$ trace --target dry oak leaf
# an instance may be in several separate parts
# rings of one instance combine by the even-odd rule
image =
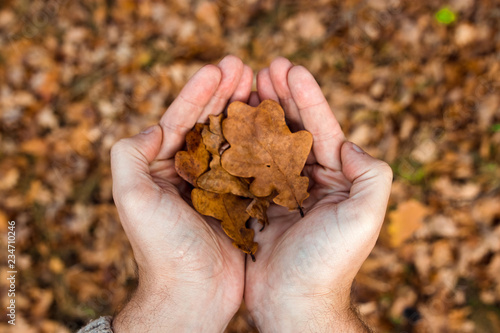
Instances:
[[[254,198],[251,202],[246,209],[246,211],[252,218],[256,218],[261,225],[262,223],[262,228],[259,230],[262,231],[265,226],[269,224],[267,214],[267,210],[273,198],[269,197],[264,198]]]
[[[246,211],[250,199],[244,199],[229,193],[223,194],[215,193],[196,188],[191,191],[191,197],[194,208],[201,214],[213,217],[221,221],[221,225],[226,234],[233,240],[233,245],[246,253],[251,254],[252,260],[256,261],[254,255],[257,250],[258,244],[253,241],[254,235],[254,230],[246,228],[245,224],[250,217]]]
[[[210,155],[203,142],[201,133],[205,125],[197,123],[193,129],[186,134],[186,145],[187,151],[180,151],[175,154],[175,168],[178,174],[185,180],[195,186],[197,178],[205,172],[207,171],[209,165]]]
[[[265,197],[276,191],[277,195],[273,200],[276,204],[286,207],[290,210],[300,208],[303,202],[309,195],[307,191],[309,179],[300,175],[312,146],[312,135],[306,131],[291,133],[285,122],[284,111],[276,101],[266,100],[255,108],[240,102],[234,102],[228,106],[228,117],[222,122],[223,133],[230,146],[222,155],[221,166],[234,176],[254,179],[250,186],[250,192],[257,197]]]
[[[197,186],[203,189],[211,192],[223,194],[226,193],[231,193],[239,196],[252,198],[254,196],[249,192],[248,185],[245,181],[228,173],[227,171],[223,169],[220,163],[220,157],[216,155],[212,155],[212,160],[210,163],[210,170],[201,175],[197,180]]]
[[[207,191],[222,194],[227,193],[231,193],[238,196],[245,197],[253,199],[246,209],[246,211],[252,218],[256,218],[263,226],[261,230],[268,224],[268,220],[266,212],[272,200],[272,196],[262,198],[256,197],[248,190],[249,184],[248,179],[233,176],[223,169],[220,163],[220,157],[212,154],[212,160],[210,163],[210,170],[206,172],[197,179],[197,185],[198,187]]]
[[[209,115],[209,127],[205,126],[202,131],[203,143],[205,144],[206,148],[212,155],[216,156],[220,156],[220,151],[226,141],[222,133],[222,123],[223,115],[222,113],[216,116],[214,115]]]
[[[389,213],[389,218],[390,222],[388,226],[388,230],[390,237],[391,245],[394,247],[398,247],[413,235],[414,232],[423,226],[423,220],[429,214],[429,209],[416,200],[412,199],[410,200],[399,204],[397,209]]]

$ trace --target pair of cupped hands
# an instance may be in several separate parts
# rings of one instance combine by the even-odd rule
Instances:
[[[351,305],[350,292],[353,279],[375,244],[384,218],[392,179],[391,169],[386,163],[373,158],[346,139],[318,84],[310,73],[303,66],[295,66],[285,58],[278,58],[257,74],[257,91],[252,93],[253,71],[235,56],[227,56],[217,65],[206,65],[191,78],[157,124],[130,138],[122,139],[113,146],[111,156],[114,198],[123,227],[130,241],[138,267],[139,281],[137,291],[113,321],[114,332],[222,332],[238,309],[243,299],[258,329],[264,332],[362,331],[366,329]],[[305,216],[274,205],[268,210],[269,224],[262,233],[255,224],[255,239],[259,244],[255,262],[231,244],[217,220],[199,214],[183,199],[189,196],[189,187],[177,174],[174,167],[174,154],[183,148],[186,134],[198,122],[205,123],[209,115],[222,113],[229,102],[241,101],[254,106],[267,99],[276,100],[283,106],[288,124],[293,132],[304,129],[313,135],[313,147],[303,172],[310,179],[309,198],[304,202]]]

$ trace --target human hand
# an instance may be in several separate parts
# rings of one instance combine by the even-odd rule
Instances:
[[[253,76],[251,69],[234,56],[227,56],[216,66],[208,65],[199,70],[186,85],[161,119],[160,123],[131,138],[121,140],[112,147],[111,158],[113,185],[113,195],[123,227],[130,241],[138,267],[139,286],[131,300],[113,321],[114,332],[139,331],[143,332],[154,331],[197,332],[223,331],[241,303],[244,286],[245,255],[233,246],[220,227],[220,223],[210,217],[203,217],[192,209],[183,197],[190,200],[189,187],[177,174],[174,167],[174,155],[184,144],[186,133],[198,122],[205,122],[210,114],[217,114],[223,111],[228,101],[238,100],[245,102],[249,99]]]
[[[347,141],[320,88],[310,73],[302,66],[293,66],[287,59],[278,58],[266,69],[260,71],[257,77],[257,89],[260,100],[271,99],[278,101],[284,108],[287,120],[293,131],[307,129],[313,136],[312,152],[306,163],[304,174],[310,178],[309,197],[304,203],[306,214],[302,219],[297,212],[289,212],[284,208],[273,205],[268,211],[269,225],[264,232],[256,232],[256,240],[259,244],[256,262],[247,264],[245,288],[245,302],[259,329],[266,332],[345,331],[363,331],[367,329],[351,308],[350,291],[354,277],[374,246],[384,218],[392,180],[392,171],[386,163],[371,157],[358,147]],[[259,100],[252,100],[253,105]]]

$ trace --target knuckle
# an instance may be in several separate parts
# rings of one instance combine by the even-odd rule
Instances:
[[[179,136],[185,136],[187,132],[188,132],[193,128],[177,122],[169,122],[163,119],[160,120],[160,125],[164,130],[165,133],[172,133]],[[194,107],[199,108],[199,106],[196,106],[195,103],[189,100],[182,96],[178,97],[183,100],[186,103],[193,106]]]
[[[393,171],[389,164],[384,161],[379,161],[378,164],[377,169],[379,170],[379,174],[385,178],[390,183],[392,182],[393,178]]]
[[[122,155],[124,152],[128,150],[128,146],[129,146],[127,138],[123,138],[118,141],[111,147],[110,154],[112,160],[117,157]]]

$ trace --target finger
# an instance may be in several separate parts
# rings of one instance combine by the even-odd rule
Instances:
[[[252,69],[248,66],[244,65],[243,73],[242,73],[240,81],[238,85],[230,99],[230,102],[237,101],[241,101],[247,103],[251,92],[253,81],[253,73]]]
[[[313,76],[303,66],[295,66],[289,70],[288,77],[288,84],[290,88],[292,96],[297,106],[305,129],[309,131],[313,136],[313,145],[312,149],[318,163],[333,170],[341,170],[340,155],[340,149],[345,139],[344,135],[339,124],[329,106],[319,86]]]
[[[221,73],[218,67],[211,65],[206,65],[197,72],[188,82],[181,91],[178,97],[174,100],[160,120],[160,125],[163,131],[163,143],[159,153],[157,159],[167,159],[172,158],[177,151],[183,146],[187,132],[191,130],[198,120],[201,114],[213,96],[221,80]]]
[[[383,161],[373,158],[351,142],[345,142],[342,146],[341,151],[342,171],[345,176],[352,184],[349,195],[349,199],[341,203],[343,213],[356,215],[346,219],[351,222],[355,221],[370,221],[372,229],[377,235],[384,218],[391,187],[393,174],[389,165]],[[371,227],[367,225],[358,225],[364,229]]]
[[[280,103],[284,109],[287,122],[291,127],[293,132],[303,129],[303,127],[298,108],[293,98],[289,87],[287,78],[289,70],[294,66],[288,59],[281,57],[277,57],[271,64],[269,68],[270,77],[275,91],[278,96]]]
[[[251,92],[248,103],[250,106],[255,107],[259,105],[261,101],[260,100],[259,96],[257,92],[253,91],[254,92]]]
[[[120,140],[111,148],[111,167],[113,182],[113,189],[114,197],[118,205],[120,200],[125,194],[129,193],[133,190],[144,196],[154,191],[148,191],[157,187],[150,174],[149,165],[156,157],[160,149],[162,141],[162,131],[159,125],[155,125],[133,137]]]
[[[228,101],[235,91],[239,84],[244,70],[244,65],[239,58],[231,55],[228,55],[221,60],[217,66],[218,66],[221,72],[222,76],[220,84],[202,113],[198,121],[204,123],[208,119],[208,115],[221,113],[227,105]]]
[[[279,98],[275,90],[271,80],[270,75],[269,68],[264,68],[258,72],[257,77],[257,91],[260,102],[267,99],[271,99],[279,102]]]

